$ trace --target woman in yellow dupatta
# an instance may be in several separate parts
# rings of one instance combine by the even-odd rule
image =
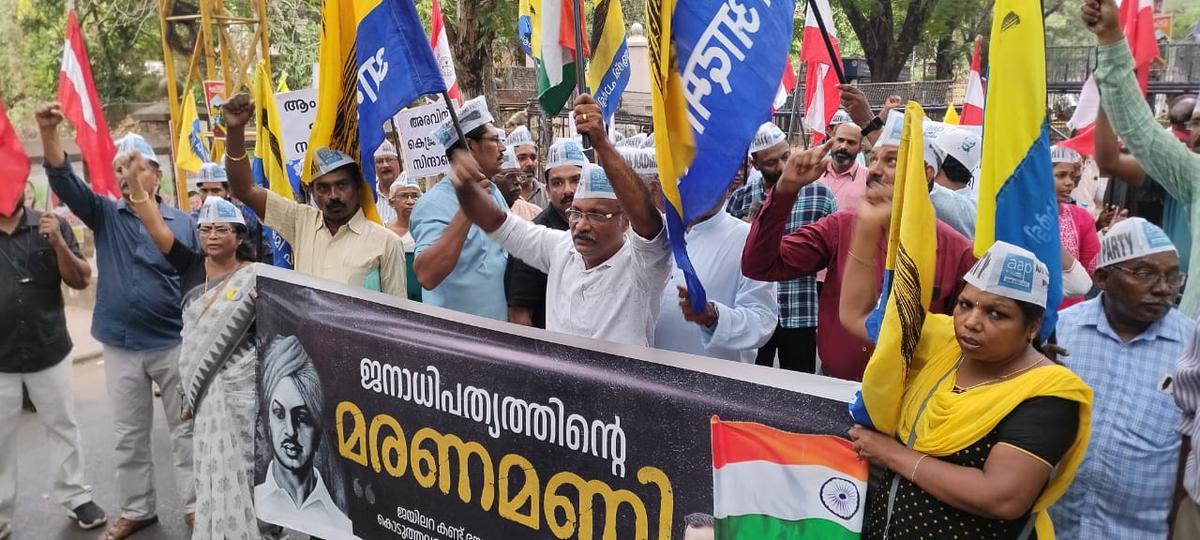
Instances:
[[[896,373],[905,379],[897,438],[857,425],[849,434],[860,457],[884,469],[881,481],[873,483],[864,528],[864,538],[931,539],[953,538],[1054,539],[1053,527],[1046,511],[1068,489],[1083,458],[1090,430],[1092,390],[1069,370],[1047,358],[1036,344],[1045,309],[1049,278],[1048,269],[1031,252],[998,241],[968,273],[953,316],[925,314],[923,328],[908,374]],[[852,261],[846,268],[840,310],[846,328],[867,340],[866,321],[878,294],[878,265],[853,254],[876,253],[891,216],[890,186],[875,183],[860,209],[850,249]]]

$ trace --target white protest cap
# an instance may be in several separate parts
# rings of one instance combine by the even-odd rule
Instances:
[[[597,165],[588,163],[583,166],[581,177],[574,198],[575,200],[590,199],[606,199],[617,200],[616,195],[603,168]]]
[[[1100,268],[1162,252],[1177,252],[1176,248],[1162,229],[1142,218],[1127,218],[1111,226],[1109,230],[1101,239],[1101,245],[1097,260],[1096,267]]]
[[[500,169],[501,171],[508,170],[517,170],[521,169],[515,152],[511,150],[506,150],[503,154]]]
[[[767,149],[782,143],[786,143],[786,136],[779,127],[772,122],[768,121],[760,126],[750,145],[749,153],[753,154]]]
[[[641,141],[640,148],[654,148],[655,144],[655,134],[650,132],[645,139]]]
[[[464,135],[478,128],[494,121],[483,96],[479,96],[466,102],[457,112],[459,122]],[[433,132],[434,139],[438,141],[444,148],[449,148],[458,142],[458,135],[451,116],[447,116],[445,120],[436,127]]]
[[[380,145],[374,153],[372,157],[388,156],[399,157],[397,150],[393,143],[389,140],[385,138],[384,142]]]
[[[567,138],[561,138],[554,141],[548,151],[547,162],[545,168],[546,171],[556,167],[569,165],[582,167],[589,164],[581,146],[575,140]]]
[[[851,123],[852,120],[848,113],[843,109],[838,109],[835,113],[830,121],[829,125],[834,126],[845,123]]]
[[[202,164],[194,180],[196,184],[213,182],[220,183],[228,183],[228,177],[225,169],[220,165],[215,163],[207,162]]]
[[[896,110],[891,110],[888,115],[887,120],[875,144],[876,147],[883,146],[900,146],[904,122],[904,115],[902,111]]]
[[[658,174],[655,149],[651,148],[619,148],[618,151],[624,160],[634,171],[638,175],[644,177],[656,177]]]
[[[245,220],[241,211],[232,203],[222,198],[218,197],[208,196],[205,201],[199,212],[198,221],[198,225],[225,223],[245,225]]]
[[[1072,149],[1062,145],[1057,144],[1051,147],[1051,160],[1052,164],[1063,163],[1077,164],[1082,162],[1082,157],[1079,153]]]
[[[389,189],[389,196],[394,196],[403,190],[411,188],[420,191],[420,189],[414,179],[410,178],[406,172],[402,172],[400,176],[395,180]]]
[[[889,113],[885,127],[876,143],[876,147],[885,146],[900,147],[904,123],[904,114],[895,109]],[[936,122],[927,122],[923,127],[923,154],[925,164],[933,168],[935,175],[940,169],[944,154],[933,142],[932,137],[928,136],[929,133],[939,133],[945,130],[931,124],[937,124],[946,125]]]
[[[1050,280],[1048,267],[1031,252],[1020,247],[1001,241],[996,241],[969,271],[964,278],[966,282],[985,292],[1018,301],[1029,303],[1046,308]]]
[[[326,147],[320,147],[315,152],[315,158],[313,162],[315,170],[314,178],[322,176],[342,167],[349,165],[356,165],[355,160],[346,153]]]
[[[982,155],[982,139],[975,131],[958,128],[954,128],[944,132],[935,140],[935,144],[947,155],[952,157],[964,166],[968,171],[972,171],[979,166]]]
[[[534,146],[535,144],[532,138],[532,134],[526,126],[517,126],[511,133],[507,134],[506,145],[510,147],[525,146]]]
[[[147,161],[148,161],[160,166],[160,162],[153,148],[143,136],[133,133],[129,133],[115,141],[116,154],[113,161],[113,165],[115,168],[118,158],[131,153],[138,153]]]

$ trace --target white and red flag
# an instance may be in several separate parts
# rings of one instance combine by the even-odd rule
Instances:
[[[787,66],[781,80],[773,105],[773,110],[777,110],[784,106],[788,98],[792,93],[796,86],[795,68],[790,55],[787,61]]]
[[[459,95],[456,72],[450,47],[444,24],[444,21],[439,1],[432,0],[431,44],[435,58],[439,67],[450,97],[460,106],[462,101]]]
[[[826,136],[826,129],[839,107],[840,94],[836,87],[839,83],[835,66],[841,66],[840,50],[834,29],[832,13],[828,0],[812,0],[808,6],[802,38],[800,58],[806,65],[805,102],[805,111],[804,124],[812,130],[812,144],[820,144]],[[825,43],[813,9],[814,5],[818,9],[833,50],[829,50]]]
[[[76,133],[76,142],[84,159],[93,189],[98,194],[116,198],[120,198],[120,192],[116,185],[112,162],[116,152],[93,79],[88,56],[76,15],[73,10],[68,13],[66,34],[57,97],[64,117],[74,126]]]
[[[982,126],[983,122],[986,92],[981,74],[981,56],[982,36],[977,36],[975,43],[967,89],[959,126]]]

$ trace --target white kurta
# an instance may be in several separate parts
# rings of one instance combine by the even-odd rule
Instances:
[[[687,286],[682,270],[674,268],[661,298],[661,311],[656,329],[654,344],[656,348],[754,364],[758,349],[768,341],[777,327],[778,317],[778,297],[775,283],[752,280],[743,275],[741,269],[742,252],[751,226],[725,212],[720,212],[711,218],[692,227],[685,235],[691,262],[706,292],[707,299],[715,304],[718,314],[718,324],[711,330],[685,320],[678,304],[678,286]]]
[[[575,250],[570,232],[555,230],[520,219],[506,219],[502,226],[489,235],[512,255],[548,275],[546,301],[546,330],[622,343],[651,347],[663,289],[672,269],[671,254],[664,229],[653,239],[644,239],[635,233],[626,235],[623,247],[605,262],[587,270],[581,255]]]

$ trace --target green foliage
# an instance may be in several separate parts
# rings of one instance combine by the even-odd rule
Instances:
[[[292,90],[310,87],[313,65],[318,59],[319,42],[321,33],[321,0],[271,0],[267,2],[269,38],[273,53],[271,61],[272,79],[276,81],[286,72],[289,86]]]

